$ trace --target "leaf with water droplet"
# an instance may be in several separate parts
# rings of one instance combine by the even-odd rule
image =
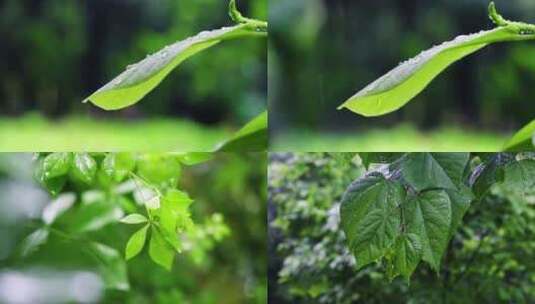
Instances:
[[[521,34],[517,24],[501,27],[469,35],[463,35],[421,53],[417,56],[401,64],[386,74],[370,84],[343,103],[338,109],[346,108],[358,114],[370,117],[383,115],[397,110],[406,104],[426,87],[432,80],[449,66],[455,62],[481,49],[489,44],[497,42],[535,39],[535,35]]]
[[[135,104],[162,82],[165,77],[182,62],[188,58],[225,40],[241,37],[260,36],[265,36],[265,33],[259,33],[250,29],[249,25],[245,24],[241,24],[236,26],[226,27],[211,31],[206,31],[194,36],[166,47],[155,54],[147,56],[145,59],[135,64],[129,65],[126,70],[114,79],[84,100],[84,102],[90,101],[97,106],[106,110],[118,110],[129,106]]]

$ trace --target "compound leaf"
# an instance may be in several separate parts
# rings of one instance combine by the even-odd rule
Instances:
[[[380,174],[373,174],[358,180],[350,185],[343,197],[340,210],[342,227],[349,242],[349,246],[356,258],[357,264],[357,268],[361,268],[366,265],[381,258],[393,244],[399,234],[400,222],[400,212],[398,206],[404,199],[403,189],[400,183],[387,180]]]

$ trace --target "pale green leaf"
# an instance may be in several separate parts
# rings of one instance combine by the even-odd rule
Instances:
[[[404,200],[404,194],[403,187],[397,182],[386,180],[382,175],[375,173],[356,181],[350,185],[343,197],[340,209],[341,221],[342,226],[349,243],[349,247],[356,257],[357,268],[360,268],[381,258],[392,245],[399,234],[400,224],[400,212],[398,205]]]
[[[517,25],[509,25],[469,35],[461,35],[452,40],[425,51],[413,58],[404,62],[386,74],[370,84],[343,103],[338,109],[345,108],[364,116],[379,116],[395,111],[403,106],[418,94],[438,75],[450,65],[466,56],[475,52],[488,45],[495,42],[534,39],[533,33],[525,32]]]
[[[188,153],[183,153],[177,156],[182,164],[189,166],[191,166],[206,162],[210,160],[214,157],[213,153],[207,152],[192,152]]]
[[[238,151],[266,151],[268,144],[268,113],[266,110],[248,123],[227,141],[216,150],[229,152]]]
[[[147,181],[158,185],[165,184],[176,184],[181,175],[181,170],[182,166],[179,160],[171,154],[145,154],[138,160],[138,175],[145,179]]]
[[[524,127],[519,131],[505,144],[504,149],[506,151],[531,151],[535,149],[535,120],[534,120]]]
[[[131,171],[133,171],[136,165],[137,158],[135,153],[123,152],[121,153],[109,153],[104,159],[102,163],[103,169],[107,176],[118,182],[122,181]]]
[[[98,243],[89,243],[89,250],[97,262],[99,273],[105,284],[106,288],[126,291],[130,289],[127,272],[126,262],[122,258],[118,251],[106,245]]]
[[[49,233],[49,231],[44,228],[42,228],[35,231],[26,237],[22,242],[20,249],[21,255],[22,257],[26,257],[28,256],[37,250],[39,246],[43,245],[48,239]]]
[[[43,210],[42,215],[42,219],[45,224],[50,225],[61,215],[65,212],[72,207],[76,200],[76,195],[73,193],[65,193],[60,195],[55,199],[48,204]]]
[[[147,232],[150,225],[146,225],[132,235],[127,243],[125,251],[125,256],[127,261],[128,260],[138,255],[142,250],[145,244]]]
[[[122,210],[110,201],[103,201],[94,203],[81,205],[76,209],[72,213],[67,224],[68,229],[73,232],[78,233],[98,230],[112,223],[118,222],[124,215]]]
[[[157,228],[153,227],[149,248],[149,254],[152,260],[159,265],[163,267],[169,271],[171,271],[175,255],[175,250],[166,241],[164,237]]]
[[[185,60],[201,51],[211,47],[224,40],[245,36],[263,36],[266,34],[252,30],[248,24],[241,24],[235,26],[222,28],[217,30],[202,32],[195,36],[168,46],[154,54],[135,64],[128,66],[126,70],[110,82],[88,97],[85,101],[90,101],[97,106],[107,110],[115,110],[124,108],[136,103],[157,86],[174,69]]]
[[[130,214],[120,220],[121,223],[128,224],[139,224],[147,222],[148,220],[144,215],[135,213],[136,214]]]
[[[70,173],[71,173],[74,178],[79,180],[87,184],[91,184],[95,177],[97,170],[97,164],[95,160],[87,153],[74,153],[74,159]]]
[[[47,180],[57,177],[65,175],[68,173],[71,166],[72,160],[72,153],[62,152],[52,153],[48,155],[44,158],[43,164],[43,168],[44,174],[43,178]]]
[[[452,209],[450,199],[444,190],[433,190],[424,192],[407,201],[404,207],[403,215],[405,220],[407,233],[411,233],[417,235],[420,239],[422,245],[423,255],[423,260],[429,263],[435,271],[439,270],[442,257],[449,241],[450,232],[452,220]]]

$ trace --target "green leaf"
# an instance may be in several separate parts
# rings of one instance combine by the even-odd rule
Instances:
[[[74,178],[83,182],[86,184],[91,184],[95,177],[97,170],[97,163],[89,154],[85,153],[74,153],[74,160],[72,166],[71,171],[70,171]]]
[[[123,216],[123,211],[113,203],[106,200],[106,201],[80,205],[80,207],[74,210],[68,221],[68,229],[73,232],[78,233],[91,231],[95,231],[109,224],[118,222]]]
[[[505,144],[504,149],[506,151],[530,151],[534,150],[535,146],[535,120],[534,120],[528,124],[519,131]]]
[[[99,273],[105,284],[106,288],[126,291],[130,289],[130,284],[129,286],[126,264],[117,250],[100,243],[89,243],[89,250],[97,261]]]
[[[265,111],[248,123],[228,140],[221,145],[217,150],[225,152],[244,151],[266,151],[268,144],[268,112]]]
[[[63,188],[65,184],[67,179],[65,175],[52,178],[45,177],[46,170],[44,165],[45,163],[45,159],[39,159],[34,172],[34,177],[36,181],[49,191],[52,196],[56,196]]]
[[[36,251],[38,247],[44,244],[48,239],[49,235],[49,231],[44,228],[40,228],[29,235],[22,241],[20,249],[21,255],[22,257],[26,257],[30,255]]]
[[[54,200],[47,205],[43,210],[42,215],[42,220],[46,225],[50,225],[55,222],[56,219],[65,212],[72,207],[76,200],[76,195],[73,193],[65,193],[60,195]]]
[[[358,114],[365,116],[380,116],[398,110],[418,94],[438,75],[450,65],[466,56],[475,52],[488,45],[495,42],[525,40],[534,39],[535,35],[530,25],[516,23],[512,23],[494,29],[469,35],[461,35],[452,40],[434,47],[421,53],[415,57],[402,63],[386,74],[370,84],[343,103],[338,109],[346,108]]]
[[[535,187],[535,160],[529,159],[524,159],[506,166],[504,169],[504,173],[503,184],[509,191],[521,193],[523,194],[533,190]]]
[[[355,255],[358,269],[381,258],[392,245],[399,234],[400,224],[400,212],[398,205],[404,200],[404,192],[401,184],[387,180],[381,175],[377,173],[375,173],[358,180],[350,185],[343,197],[340,209],[341,221],[342,226],[349,243],[349,247]]]
[[[97,106],[107,110],[116,110],[124,108],[136,103],[157,86],[174,69],[185,60],[190,57],[225,40],[233,38],[248,36],[265,36],[265,33],[258,32],[253,29],[247,24],[242,24],[235,26],[222,28],[218,30],[202,32],[195,36],[176,43],[166,47],[154,54],[135,64],[128,66],[126,70],[110,82],[88,97],[84,102],[90,101]]]
[[[62,152],[60,153],[52,153],[46,156],[43,161],[42,166],[43,175],[42,178],[44,180],[48,180],[65,175],[68,173],[71,166],[72,160],[72,153],[66,153]]]
[[[104,171],[108,177],[112,178],[115,182],[119,182],[123,180],[127,175],[135,169],[136,165],[136,153],[121,152],[123,153],[109,153],[104,159],[102,165]]]
[[[403,178],[414,188],[418,191],[435,188],[448,189],[457,189],[457,185],[461,182],[463,172],[468,162],[469,157],[469,153],[409,153],[402,165]]]
[[[181,165],[180,161],[170,154],[146,154],[141,157],[138,162],[138,174],[147,181],[158,185],[165,184],[176,184],[181,174]]]
[[[178,156],[178,158],[182,164],[189,166],[191,166],[206,162],[214,158],[213,153],[207,152],[191,152],[189,153],[184,153]]]
[[[157,228],[152,227],[152,234],[149,247],[149,254],[153,261],[167,270],[171,271],[175,255],[175,250],[167,243],[165,239]]]
[[[362,161],[362,164],[367,168],[369,168],[370,164],[377,163],[379,164],[390,163],[402,157],[403,153],[388,152],[386,153],[378,153],[361,152],[359,155]]]
[[[504,178],[504,165],[513,160],[506,154],[498,153],[493,155],[475,170],[471,179],[475,179],[473,182],[473,191],[477,198],[483,197],[490,189],[494,184],[502,182]]]
[[[135,213],[136,214],[130,214],[127,216],[121,219],[120,222],[126,224],[137,224],[146,223],[148,220],[144,215]]]
[[[447,246],[449,239],[452,220],[452,209],[450,199],[444,190],[433,190],[424,192],[406,202],[403,213],[407,233],[411,233],[419,236],[422,245],[423,255],[423,260],[429,263],[434,270],[439,272],[441,260]]]
[[[145,244],[147,232],[150,225],[147,224],[147,225],[142,228],[133,234],[127,243],[125,251],[125,255],[127,261],[128,260],[138,255],[142,250]]]
[[[400,274],[408,280],[416,268],[420,261],[422,256],[422,246],[420,238],[418,235],[409,233],[400,235],[397,239],[394,246],[394,255],[393,259],[394,269],[395,272]]]
[[[464,185],[459,185],[459,191],[450,190],[446,190],[451,202],[452,214],[452,221],[450,231],[450,239],[453,237],[459,227],[462,223],[462,220],[465,214],[468,210],[472,201],[473,201],[475,197],[470,188]]]

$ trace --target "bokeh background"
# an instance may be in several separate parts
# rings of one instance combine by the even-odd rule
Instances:
[[[280,151],[365,151],[464,150],[468,151],[499,150],[510,135],[535,117],[535,46],[534,42],[494,44],[454,64],[438,77],[419,95],[402,109],[389,115],[375,118],[364,118],[346,110],[338,111],[337,107],[358,91],[403,61],[434,45],[452,39],[458,35],[476,32],[494,27],[487,15],[488,0],[445,0],[437,1],[415,0],[411,1],[389,0],[366,1],[356,0],[271,0],[269,4],[270,34],[268,46],[269,66],[268,70],[271,142],[273,148]],[[496,0],[498,9],[507,19],[535,23],[535,2],[527,0]]]
[[[168,272],[151,261],[148,252],[148,245],[138,257],[127,262],[130,291],[119,291],[105,290],[101,278],[95,268],[95,262],[80,248],[52,233],[49,241],[28,257],[22,259],[19,254],[23,239],[33,231],[38,224],[43,209],[53,199],[32,178],[34,167],[31,154],[11,153],[0,153],[0,303],[153,303],[166,304],[265,303],[267,294],[266,203],[266,171],[267,161],[265,153],[238,154],[234,153],[218,153],[212,161],[183,169],[180,187],[196,201],[190,206],[195,223],[203,223],[214,213],[221,214],[231,233],[216,244],[192,244],[213,249],[188,252],[177,254],[172,273]],[[84,235],[91,241],[97,241],[113,248],[122,253],[130,235],[138,228],[111,222],[107,216],[91,220],[97,229]],[[66,213],[63,217],[62,225],[66,225],[73,215]],[[68,226],[54,224],[56,229],[64,229]],[[85,215],[90,219],[99,213]],[[81,198],[81,193],[76,192],[77,198]]]
[[[0,150],[38,150],[72,150],[147,149],[146,141],[152,142],[149,149],[164,150],[203,150],[231,134],[266,108],[267,91],[266,38],[227,41],[184,62],[157,88],[136,105],[118,112],[105,112],[90,104],[81,104],[82,100],[122,72],[127,65],[134,63],[167,45],[194,35],[201,31],[232,25],[227,9],[228,1],[214,0],[46,0],[34,1],[4,0],[0,3],[0,34],[2,41],[0,51]],[[238,1],[238,6],[244,15],[267,20],[267,0]]]
[[[345,235],[340,227],[339,206],[342,196],[349,184],[367,172],[359,162],[350,163],[338,153],[270,153],[268,178],[269,286],[269,303],[335,303],[339,304],[362,303],[437,303],[459,304],[472,303],[533,303],[535,299],[535,261],[533,257],[535,250],[535,189],[528,190],[525,194],[515,193],[497,183],[481,201],[473,203],[463,218],[463,223],[448,246],[438,275],[423,263],[419,264],[408,285],[401,277],[389,282],[382,266],[372,264],[355,272],[355,261],[346,244]]]

